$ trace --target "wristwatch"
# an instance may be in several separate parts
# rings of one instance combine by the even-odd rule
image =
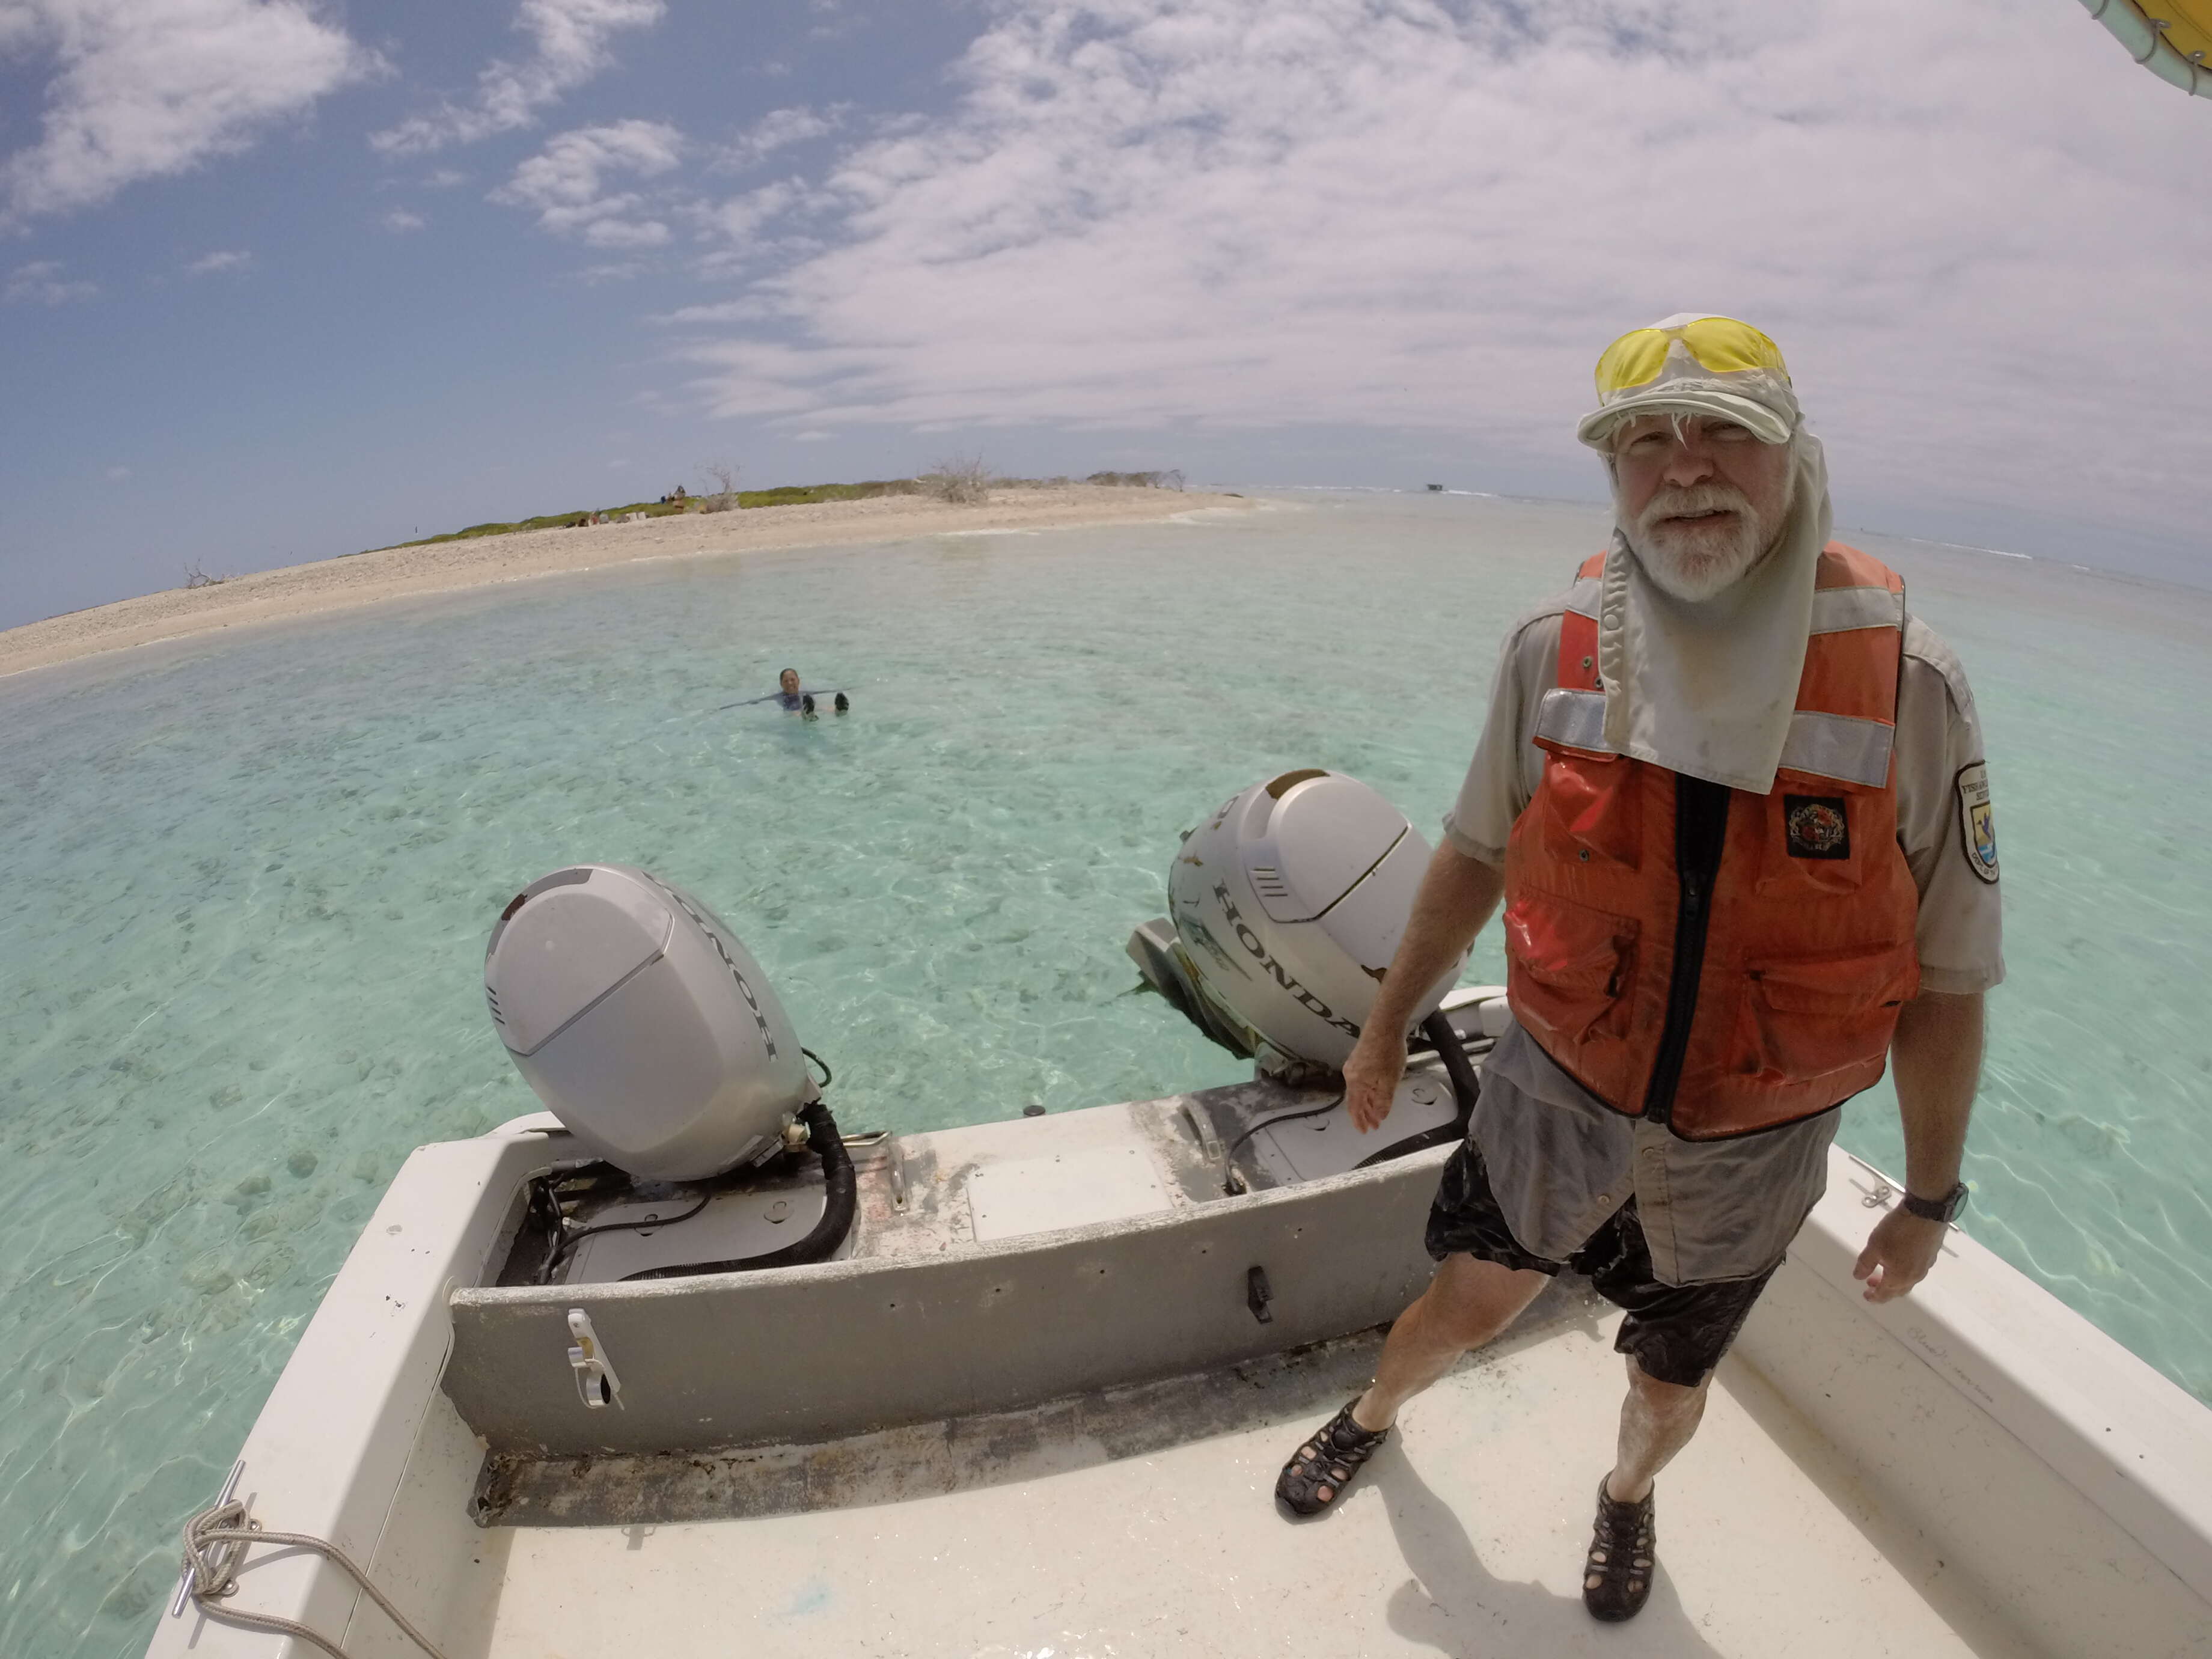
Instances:
[[[1948,1224],[1966,1206],[1969,1190],[1964,1181],[1956,1183],[1942,1198],[1932,1200],[1919,1198],[1905,1189],[1901,1194],[1901,1206],[1905,1212],[1923,1218]]]

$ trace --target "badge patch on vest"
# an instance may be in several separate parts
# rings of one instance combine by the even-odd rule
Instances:
[[[1956,782],[1962,851],[1969,866],[1981,880],[1994,884],[1999,880],[1998,854],[1994,827],[1994,811],[1985,763],[1977,762],[1960,769]]]
[[[1793,857],[1808,859],[1843,860],[1850,857],[1849,822],[1844,798],[1784,794],[1784,803],[1788,853]]]

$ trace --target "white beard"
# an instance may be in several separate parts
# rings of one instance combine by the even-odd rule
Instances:
[[[1728,589],[1758,564],[1770,547],[1780,526],[1766,525],[1741,492],[1726,484],[1705,483],[1683,488],[1663,487],[1645,507],[1626,534],[1630,546],[1655,586],[1684,603],[1700,603]],[[1680,522],[1680,515],[1716,510],[1733,512],[1734,520]]]

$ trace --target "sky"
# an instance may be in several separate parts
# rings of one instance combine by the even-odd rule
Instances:
[[[648,498],[729,464],[747,486],[903,475],[958,454],[1024,476],[1166,466],[1231,485],[1449,486],[1595,501],[1604,474],[1571,435],[1599,350],[1620,331],[1682,310],[1744,316],[1778,340],[1830,461],[1839,523],[2212,586],[2212,385],[2202,331],[2212,270],[2212,105],[2134,67],[2075,0],[0,0],[0,627],[218,574],[329,557],[472,523]]]

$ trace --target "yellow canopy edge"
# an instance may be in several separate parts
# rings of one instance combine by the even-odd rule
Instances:
[[[2212,0],[2137,0],[2138,7],[2154,26],[2164,22],[2163,37],[2179,54],[2201,64],[2212,64]]]

